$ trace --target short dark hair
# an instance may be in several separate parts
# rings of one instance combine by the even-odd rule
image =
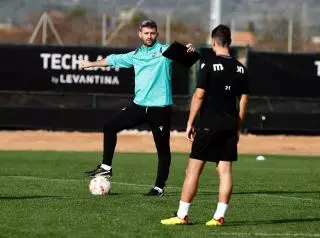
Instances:
[[[140,30],[144,27],[153,28],[157,29],[157,25],[156,22],[150,19],[145,19],[147,20],[143,20],[140,24],[139,29]]]
[[[212,30],[211,36],[213,40],[214,38],[220,46],[224,47],[228,46],[227,47],[231,44],[231,33],[230,28],[224,25],[221,24]]]

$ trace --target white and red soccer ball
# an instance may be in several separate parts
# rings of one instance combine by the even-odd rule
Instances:
[[[110,181],[106,178],[102,176],[95,176],[90,182],[89,186],[89,190],[92,195],[105,195],[109,193],[111,188],[111,185]]]

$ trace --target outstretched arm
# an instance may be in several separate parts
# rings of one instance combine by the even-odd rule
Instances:
[[[113,54],[109,55],[104,59],[99,60],[95,61],[84,61],[80,62],[80,66],[79,64],[80,69],[94,67],[100,67],[111,66],[123,68],[129,68],[133,66],[133,57],[134,51],[123,54]]]
[[[108,65],[107,60],[105,59],[101,59],[103,60],[93,61],[81,61],[79,65],[79,67],[80,69],[94,67],[104,67]]]

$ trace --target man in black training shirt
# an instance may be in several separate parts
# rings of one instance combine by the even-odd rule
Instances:
[[[230,30],[227,26],[219,25],[212,32],[212,47],[216,54],[214,57],[201,64],[201,71],[196,90],[193,96],[186,130],[188,138],[193,142],[190,156],[186,170],[185,178],[181,194],[179,208],[176,216],[168,219],[161,220],[162,224],[167,225],[188,224],[188,214],[189,208],[197,190],[200,175],[205,164],[208,161],[216,163],[216,168],[220,183],[219,188],[219,200],[216,211],[213,214],[212,219],[205,224],[208,226],[216,226],[224,224],[224,217],[228,206],[232,191],[232,162],[237,160],[237,147],[239,130],[243,121],[248,100],[249,87],[246,68],[234,58],[230,56],[229,49],[231,42],[231,35]],[[196,116],[200,112],[199,122],[196,129],[194,126]]]

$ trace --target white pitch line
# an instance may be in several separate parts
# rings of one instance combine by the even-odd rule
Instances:
[[[294,197],[290,196],[277,195],[263,194],[252,194],[253,196],[257,196],[270,197],[282,199],[289,199],[294,200],[307,201],[320,202],[320,200],[317,199],[307,198]]]
[[[21,176],[9,175],[7,176],[0,176],[0,177],[17,178],[29,180],[41,180],[58,181],[71,181],[73,182],[80,181],[82,180],[72,179],[65,179],[51,178],[47,178],[32,176]]]
[[[288,196],[279,195],[261,194],[250,194],[254,196],[259,196],[282,199],[293,200],[307,201],[316,202],[320,202],[320,200],[318,199],[304,198]],[[53,181],[70,181],[75,182],[82,181],[82,179],[67,179],[51,178],[47,178],[32,176],[14,176],[7,175],[9,176],[1,176],[3,177],[27,179],[31,179],[33,180],[37,179]],[[139,184],[120,182],[111,182],[114,184],[122,185],[126,186],[139,187],[152,187],[152,185],[143,184]],[[167,188],[172,189],[176,189],[181,190],[181,187],[168,186]],[[198,189],[198,191],[207,192],[212,192],[212,190],[206,189]]]
[[[16,178],[20,179],[33,180],[39,180],[55,181],[60,182],[58,181],[64,182],[69,181],[74,182],[83,181],[83,179],[66,179],[52,178],[48,178],[32,176],[19,176],[10,175],[6,176],[0,176],[1,177]],[[153,185],[142,184],[138,184],[121,182],[114,182],[112,181],[113,184],[124,185],[124,186],[141,187],[152,187]],[[181,187],[168,186],[168,188],[175,189],[181,189]]]
[[[112,183],[120,185],[128,186],[139,187],[151,187],[154,185],[139,184],[130,183],[118,182],[112,182]],[[181,187],[180,187],[169,186],[165,188],[173,189],[177,189],[181,190]],[[206,190],[202,190],[200,191],[204,191]]]
[[[243,236],[247,237],[254,236],[271,237],[285,237],[283,236],[291,237],[320,237],[320,234],[314,234],[296,233],[233,233],[224,232],[220,233],[216,233],[217,235],[232,236]]]

